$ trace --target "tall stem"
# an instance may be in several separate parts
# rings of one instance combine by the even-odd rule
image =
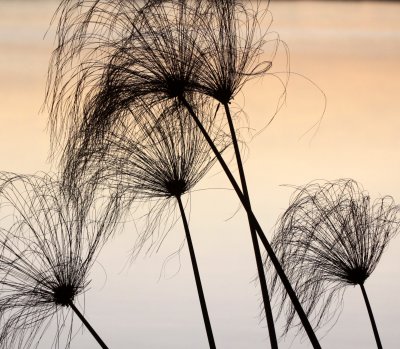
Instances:
[[[250,218],[252,224],[255,228],[260,239],[263,244],[272,263],[285,288],[300,319],[314,349],[320,349],[321,347],[310,323],[288,279],[264,233],[260,225],[251,209],[248,205],[242,192],[230,170],[208,133],[205,129],[191,106],[184,96],[180,96],[180,100],[184,106],[185,106],[202,133],[216,157],[229,180],[239,199],[246,210]]]
[[[382,346],[378,331],[370,303],[365,289],[363,284],[360,284],[360,286],[364,299],[367,309],[371,323],[373,330],[378,349],[382,349]]]
[[[177,199],[184,227],[185,233],[190,255],[198,293],[200,303],[202,311],[203,318],[206,329],[209,345],[210,349],[216,349],[213,333],[209,317],[203,290],[198,267],[195,254],[188,224],[182,202],[180,196],[176,196]]]
[[[272,349],[277,349],[278,345],[272,312],[264,270],[263,267],[262,259],[255,228],[251,223],[251,217],[247,214],[256,262],[262,295],[267,323],[269,332],[269,336]],[[251,204],[243,165],[239,148],[236,133],[228,104],[224,104],[225,111],[229,126],[237,163],[243,194],[249,209],[251,209]]]
[[[89,323],[80,312],[72,302],[70,302],[69,305],[83,323],[96,340],[100,346],[104,349],[109,349],[100,337]]]

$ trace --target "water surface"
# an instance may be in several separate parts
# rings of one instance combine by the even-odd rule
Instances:
[[[270,7],[274,20],[271,29],[277,32],[290,49],[291,76],[287,91],[286,103],[269,127],[248,144],[246,165],[255,210],[268,231],[287,206],[291,190],[281,184],[303,184],[317,178],[331,179],[350,177],[360,181],[372,195],[391,194],[400,203],[399,169],[400,127],[398,96],[400,89],[400,5],[396,3],[370,2],[272,2]],[[178,248],[183,239],[183,232],[178,222],[157,255],[139,260],[127,267],[128,247],[134,242],[135,228],[130,224],[103,252],[85,301],[80,300],[93,324],[111,348],[188,349],[206,348],[207,344],[186,245],[179,256],[166,265],[165,273],[171,277],[180,265],[180,272],[172,278],[159,277],[166,258]],[[49,153],[49,135],[46,131],[47,113],[39,113],[44,99],[46,72],[53,41],[51,32],[43,39],[57,2],[41,1],[1,2],[0,8],[0,169],[25,173],[54,169],[47,160]],[[191,222],[193,237],[218,347],[229,349],[265,348],[269,345],[264,322],[259,323],[259,292],[252,281],[256,273],[244,213],[240,211],[230,219],[239,205],[230,190],[209,190],[193,193],[191,200]],[[400,244],[398,238],[390,245],[379,266],[366,284],[385,348],[396,348],[400,341],[399,258]],[[344,310],[336,325],[322,340],[323,348],[376,348],[365,308],[358,288],[349,288],[344,297]],[[237,102],[244,102],[252,132],[242,131],[243,138],[249,140],[271,117],[279,87],[276,78],[271,77],[252,83]],[[85,330],[77,333],[72,348],[98,348]],[[199,187],[230,188],[216,167],[213,175]],[[290,337],[280,348],[309,348],[308,342]],[[281,49],[272,71],[279,76],[285,67],[285,54]],[[326,95],[326,112],[322,117]]]

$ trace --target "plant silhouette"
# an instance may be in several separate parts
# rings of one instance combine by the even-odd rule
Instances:
[[[77,7],[70,1],[63,1],[59,8],[58,45],[53,56],[53,62],[50,69],[47,100],[50,108],[50,123],[54,143],[64,135],[68,142],[63,151],[63,161],[68,162],[69,155],[76,145],[75,139],[84,139],[83,146],[89,149],[103,138],[128,114],[134,113],[144,103],[150,108],[162,101],[171,101],[182,105],[188,112],[203,135],[226,174],[248,215],[252,231],[252,238],[259,271],[261,266],[254,229],[268,253],[299,315],[314,348],[321,348],[301,305],[251,208],[237,141],[233,139],[242,185],[242,190],[209,133],[196,113],[194,93],[200,93],[211,96],[224,105],[232,136],[236,136],[228,104],[250,78],[265,74],[271,65],[270,61],[258,63],[265,36],[258,40],[258,6],[254,11],[246,9],[252,5],[247,1],[148,1],[142,7],[134,6],[134,2],[113,2],[104,0],[99,2],[81,1]],[[262,288],[272,342],[276,342],[265,282]],[[84,59],[76,65],[71,63],[75,60]],[[203,24],[211,18],[209,26]],[[242,28],[247,28],[242,33],[238,33]],[[220,18],[226,14],[227,18]]]
[[[313,182],[297,189],[291,200],[290,205],[278,222],[272,244],[307,313],[314,320],[316,328],[320,327],[328,321],[333,319],[342,301],[344,289],[348,285],[360,286],[368,312],[378,348],[383,348],[365,288],[364,283],[374,270],[391,238],[397,233],[400,226],[400,207],[395,204],[392,197],[387,196],[371,201],[369,194],[352,179],[340,179],[332,182]],[[287,297],[278,283],[276,274],[272,281],[272,290],[279,300],[281,314],[287,302]],[[286,321],[285,333],[296,324],[294,308],[289,304],[286,313]],[[271,269],[270,261],[267,261],[267,269]]]
[[[98,182],[106,187],[124,194],[126,207],[141,203],[151,202],[153,206],[147,218],[147,227],[140,234],[133,251],[133,255],[137,256],[149,241],[148,253],[153,247],[158,249],[169,229],[162,217],[172,217],[175,206],[171,201],[178,205],[184,228],[210,348],[215,348],[215,343],[188,223],[181,197],[187,193],[200,181],[215,162],[215,158],[211,153],[208,145],[185,109],[175,103],[163,103],[150,109],[144,105],[142,111],[145,115],[130,115],[112,132],[108,132],[102,142],[97,143],[97,148],[88,148],[83,145],[84,152],[77,152],[75,156],[71,156],[65,173],[72,176],[65,181],[75,187],[77,179],[75,173],[81,173],[85,181]],[[197,113],[204,116],[202,120],[203,124],[215,128],[214,115],[208,110],[209,104],[196,100]],[[226,147],[224,135],[217,133],[214,139],[222,149]],[[161,234],[157,232],[161,225],[162,229]]]
[[[103,348],[108,348],[75,305],[77,297],[84,294],[89,284],[88,274],[101,248],[116,225],[118,214],[118,205],[111,199],[101,206],[99,199],[94,200],[92,186],[74,195],[67,195],[58,182],[48,175],[17,175],[12,173],[2,172],[0,176],[0,213],[2,218],[0,232],[0,320],[2,324],[0,331],[0,348],[36,348],[53,321],[57,323],[52,348],[65,347],[69,348],[73,333],[73,323],[69,308],[75,313]],[[64,334],[65,343],[61,344]]]
[[[59,21],[57,34],[58,44],[53,53],[48,76],[47,99],[50,112],[50,128],[52,132],[53,144],[64,138],[68,139],[84,127],[90,125],[93,138],[98,138],[127,110],[131,110],[145,102],[149,107],[161,101],[175,99],[182,94],[192,90],[194,80],[199,68],[198,61],[200,37],[199,33],[201,26],[199,22],[207,12],[208,2],[202,1],[194,7],[188,7],[186,1],[165,1],[159,2],[145,1],[141,7],[136,1],[83,1],[77,5],[72,0],[62,1],[58,11]]]

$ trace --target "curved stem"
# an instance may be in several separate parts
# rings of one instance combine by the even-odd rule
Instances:
[[[363,284],[360,284],[360,287],[364,298],[371,323],[373,330],[378,349],[382,349],[382,346],[378,331],[374,317],[369,301],[366,291]]]
[[[246,210],[248,214],[252,224],[255,228],[259,237],[265,248],[270,259],[274,266],[277,273],[285,288],[300,319],[314,349],[320,349],[321,347],[310,323],[286,275],[280,263],[266,237],[260,225],[251,209],[248,205],[242,192],[230,170],[216,146],[193,110],[191,106],[184,96],[180,96],[181,103],[185,106],[205,138],[224,171],[243,206]]]
[[[251,218],[247,213],[256,262],[262,295],[264,306],[265,314],[267,322],[271,347],[273,349],[278,349],[278,344],[272,311],[268,291],[265,275],[263,267],[262,259],[255,228],[251,223]],[[249,209],[251,209],[251,206],[245,174],[235,130],[230,110],[228,104],[224,104],[225,112],[228,122],[235,153],[243,194]]]
[[[100,337],[89,323],[80,312],[72,302],[70,302],[69,305],[83,323],[96,340],[100,346],[104,349],[109,349]]]
[[[202,311],[204,323],[206,328],[207,335],[210,349],[216,349],[216,347],[212,329],[209,317],[207,308],[204,294],[201,282],[200,275],[192,242],[189,228],[185,213],[180,195],[176,197],[178,202],[182,220],[183,222],[185,233],[190,255],[194,274],[200,303]]]

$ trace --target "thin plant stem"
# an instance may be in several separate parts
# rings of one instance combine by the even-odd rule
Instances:
[[[262,260],[262,258],[258,242],[256,230],[252,224],[248,213],[248,217],[249,225],[253,246],[257,267],[260,284],[268,328],[270,341],[272,349],[278,349],[278,344],[272,311],[268,291]],[[243,165],[241,157],[236,134],[230,110],[228,105],[224,102],[224,107],[229,126],[237,163],[242,189],[242,191],[248,206],[251,210],[251,204]]]
[[[100,346],[104,349],[108,349],[107,345],[104,342],[85,318],[72,302],[70,302],[69,305],[75,313],[83,323],[96,340]]]
[[[314,349],[322,349],[312,327],[303,308],[300,303],[297,296],[288,279],[281,265],[265,235],[260,225],[251,209],[248,205],[246,199],[230,170],[219,151],[215,145],[191,106],[184,96],[180,96],[180,101],[187,109],[196,123],[209,145],[224,171],[243,206],[246,210],[252,223],[256,230],[260,239],[264,246],[269,257],[291,300],[297,312],[307,334]]]
[[[200,275],[197,263],[193,245],[188,224],[185,213],[181,198],[180,196],[175,196],[178,202],[182,220],[183,222],[186,238],[190,254],[192,265],[199,297],[201,307],[203,316],[204,322],[206,329],[210,349],[216,349],[216,347],[212,329],[209,317],[207,308],[204,294],[201,282]]]
[[[378,349],[382,349],[383,348],[382,345],[378,331],[370,303],[364,286],[363,284],[359,284],[362,292],[367,309],[371,323],[373,330]]]

